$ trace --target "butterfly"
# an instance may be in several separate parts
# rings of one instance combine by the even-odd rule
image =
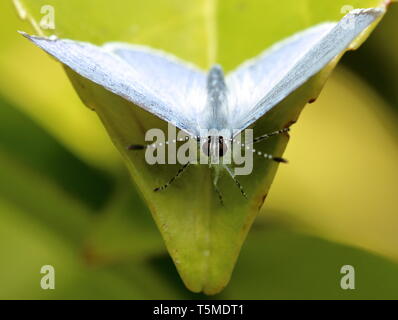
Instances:
[[[216,143],[217,156],[223,156],[226,147],[224,142],[233,139],[234,135],[246,129],[319,71],[344,50],[368,27],[377,19],[384,14],[385,9],[381,8],[354,9],[338,22],[322,23],[300,32],[276,44],[255,58],[244,63],[235,70],[225,75],[220,65],[213,66],[207,74],[193,65],[180,60],[172,55],[144,46],[113,42],[98,46],[85,42],[63,39],[33,36],[20,32],[27,38],[62,63],[84,77],[129,101],[184,131],[197,140],[204,139],[208,146],[207,150],[209,157]],[[229,130],[234,133],[227,137],[223,136],[210,137],[201,135],[203,129]],[[258,142],[273,136],[287,132],[289,128],[282,128],[274,132],[257,138],[253,142]],[[163,190],[182,174],[190,163],[186,163],[169,182],[155,191]],[[224,166],[245,197],[244,191],[231,168]],[[286,162],[281,158],[267,155],[268,159],[278,162]],[[132,145],[129,149],[142,149],[144,146]],[[216,187],[218,178],[213,179]]]

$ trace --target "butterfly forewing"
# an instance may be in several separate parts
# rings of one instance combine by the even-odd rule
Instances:
[[[205,110],[207,94],[206,88],[207,74],[192,65],[187,63],[169,54],[143,46],[120,43],[108,43],[103,46],[105,50],[112,52],[128,63],[139,81],[149,87],[152,91],[159,99],[172,105],[177,116],[181,114],[187,119],[191,119],[191,121],[198,121]]]
[[[108,90],[132,102],[142,108],[156,115],[162,119],[193,135],[198,135],[198,126],[197,122],[199,113],[206,107],[206,75],[179,61],[157,51],[137,46],[110,44],[103,48],[88,43],[64,39],[52,40],[48,38],[31,36],[24,34],[30,40],[61,62],[82,76],[102,86]]]
[[[242,129],[244,121],[242,120],[256,112],[255,108],[260,100],[268,93],[272,90],[275,85],[283,79],[286,75],[320,39],[334,27],[336,23],[328,23],[316,26],[293,36],[275,45],[261,54],[257,57],[246,62],[228,75],[227,79],[230,107],[232,111],[230,115],[233,126],[237,129]],[[269,109],[261,111],[267,112],[270,108]]]
[[[384,13],[384,9],[376,8],[355,10],[348,14],[338,24],[324,24],[316,26],[279,44],[256,59],[242,66],[228,76],[227,81],[229,88],[229,102],[233,103],[230,122],[233,123],[234,128],[240,131],[248,127],[324,67],[334,58],[348,47],[367,27]]]

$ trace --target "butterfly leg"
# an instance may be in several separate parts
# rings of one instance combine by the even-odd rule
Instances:
[[[217,194],[221,205],[224,206],[224,203],[222,194],[219,188],[218,189],[218,185],[219,175],[217,171],[214,177],[213,182],[214,190],[215,190]]]
[[[224,202],[222,194],[220,190],[217,185],[214,185],[214,188],[218,196],[221,206],[224,206]]]
[[[228,166],[224,165],[223,167],[224,167],[231,177],[239,189],[242,195],[247,199],[247,195],[244,190],[243,187],[238,180],[232,170]]]
[[[135,145],[131,145],[126,148],[129,150],[143,150],[149,147],[146,145],[137,145],[133,144]]]
[[[185,170],[187,169],[190,164],[190,162],[188,162],[180,168],[177,172],[167,183],[162,186],[158,187],[153,190],[156,192],[161,191],[167,189],[178,177],[182,175]]]

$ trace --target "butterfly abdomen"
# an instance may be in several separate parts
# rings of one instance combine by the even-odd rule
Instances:
[[[209,71],[207,79],[207,93],[208,95],[207,100],[209,113],[208,118],[208,129],[213,129],[222,130],[228,128],[227,113],[227,87],[225,81],[224,74],[222,68],[218,65],[214,65]]]

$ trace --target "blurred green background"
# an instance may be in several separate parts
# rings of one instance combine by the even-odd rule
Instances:
[[[132,185],[127,171],[96,115],[80,102],[61,66],[17,34],[16,30],[29,30],[29,25],[18,18],[12,1],[1,1],[0,94],[0,299],[167,299],[206,298],[185,289],[166,250],[149,212]],[[398,172],[398,137],[395,130],[398,117],[398,47],[396,31],[398,27],[398,5],[392,5],[385,17],[368,40],[358,51],[347,53],[315,104],[307,106],[293,130],[285,156],[290,160],[289,165],[280,168],[268,198],[244,245],[230,283],[216,298],[235,299],[266,299],[270,298],[317,299],[398,298],[398,212],[397,208]],[[356,268],[356,290],[343,291],[340,287],[340,267],[349,264]],[[41,266],[51,264],[56,269],[56,290],[40,289]],[[133,31],[139,40],[141,30],[138,26]],[[230,60],[242,59],[238,55]]]

